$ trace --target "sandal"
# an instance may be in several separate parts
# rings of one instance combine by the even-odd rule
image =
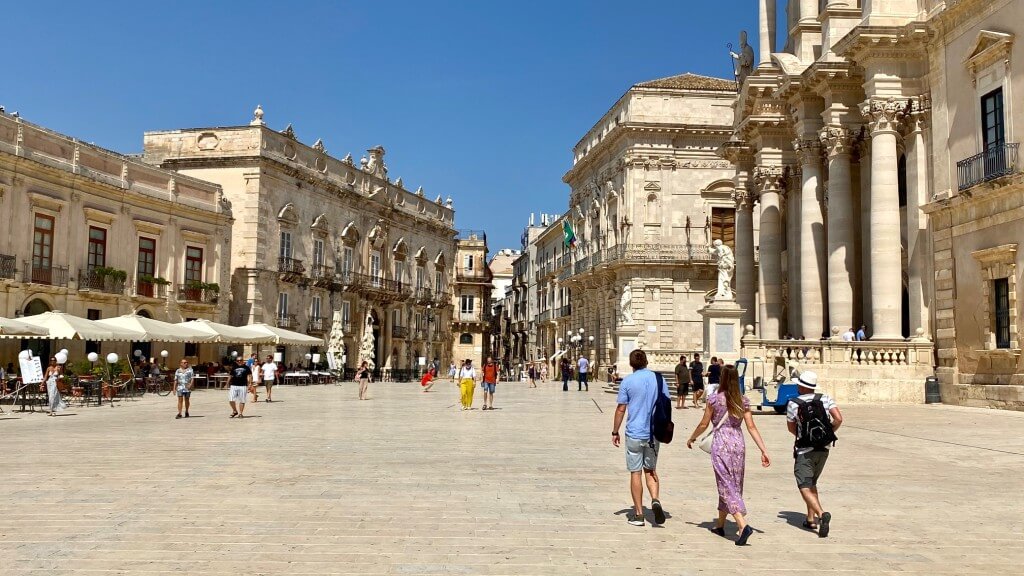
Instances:
[[[230,418],[234,418],[238,416],[238,414],[239,413],[235,412],[231,414]]]
[[[802,524],[803,528],[808,530],[813,531],[817,530],[818,526],[812,522],[805,519]]]

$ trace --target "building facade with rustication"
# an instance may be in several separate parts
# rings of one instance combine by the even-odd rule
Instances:
[[[678,355],[704,349],[701,310],[716,289],[716,266],[708,247],[716,238],[735,247],[735,203],[748,201],[735,195],[732,165],[715,153],[731,136],[736,85],[734,81],[685,74],[633,85],[573,148],[573,166],[562,179],[571,188],[568,212],[554,223],[557,229],[540,237],[555,239],[537,252],[538,293],[549,295],[538,312],[557,328],[545,332],[537,347],[550,354],[586,355],[602,375],[615,363],[623,364],[631,349],[644,347],[654,368],[669,369],[678,361]],[[561,237],[569,229],[576,238],[576,248],[567,248]]]
[[[452,199],[428,198],[421,188],[410,192],[401,179],[389,175],[383,147],[372,147],[360,161],[331,157],[320,139],[311,146],[301,143],[290,125],[282,131],[271,130],[263,121],[263,111],[258,107],[251,124],[243,126],[146,132],[144,158],[149,162],[221,185],[232,204],[236,221],[230,265],[232,301],[229,320],[235,324],[262,322],[324,338],[331,331],[334,312],[341,313],[348,369],[356,364],[361,343],[372,337],[374,363],[381,378],[408,378],[418,371],[418,357],[447,359],[451,353],[452,302],[451,283],[455,248]],[[285,350],[287,363],[303,364],[305,350]]]

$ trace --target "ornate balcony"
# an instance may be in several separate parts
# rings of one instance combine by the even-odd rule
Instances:
[[[11,255],[0,254],[0,279],[14,280],[16,272],[16,257]]]
[[[331,324],[330,320],[324,317],[310,317],[308,323],[306,333],[313,335],[321,335],[329,331]]]
[[[414,290],[414,299],[417,304],[425,306],[434,304],[435,294],[428,288],[421,287]]]
[[[326,266],[322,264],[314,264],[310,271],[310,276],[314,284],[315,285],[324,288],[331,288],[336,282],[334,267]]]
[[[67,287],[68,283],[68,266],[33,266],[31,262],[26,261],[24,264],[24,270],[23,281],[30,283],[63,287]]]
[[[276,321],[276,327],[284,329],[293,330],[299,325],[295,314],[278,314]]]
[[[426,341],[428,337],[428,330],[425,328],[418,328],[414,330],[414,339],[418,341]]]
[[[125,287],[125,280],[117,275],[110,273],[111,269],[99,267],[91,267],[91,268],[79,270],[78,287],[79,291],[94,291],[115,294],[123,294]]]
[[[1020,168],[1018,161],[1019,143],[1006,143],[1001,145],[989,147],[987,150],[958,162],[957,167],[958,191],[962,191],[981,183],[1018,172]]]
[[[393,338],[398,339],[407,339],[409,335],[409,328],[405,326],[392,326],[391,333]]]
[[[219,297],[219,291],[193,283],[177,285],[177,300],[183,302],[201,304],[216,304]]]
[[[134,290],[134,295],[139,297],[165,299],[167,296],[167,287],[169,283],[165,281],[157,282],[151,279],[144,279],[141,276],[136,279]]]
[[[278,270],[280,278],[285,281],[292,282],[297,282],[302,279],[305,272],[305,268],[301,260],[288,257],[278,257]]]
[[[390,302],[403,301],[409,298],[412,292],[409,286],[401,282],[385,279],[381,277],[357,273],[349,273],[350,279],[350,289],[362,294],[371,300],[381,302]]]

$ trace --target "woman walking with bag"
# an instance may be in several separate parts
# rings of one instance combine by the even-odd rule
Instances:
[[[366,394],[370,377],[370,372],[367,361],[363,361],[356,372],[355,377],[359,384],[359,400],[366,400]]]
[[[710,452],[719,496],[718,517],[712,532],[724,537],[725,517],[731,513],[736,523],[738,539],[734,543],[741,546],[746,544],[753,531],[744,518],[747,513],[743,498],[743,488],[745,468],[745,443],[741,426],[745,423],[749,434],[761,452],[761,461],[763,468],[771,465],[763,440],[750,413],[749,400],[740,394],[738,373],[734,366],[730,365],[723,368],[718,391],[707,399],[705,411],[701,421],[687,442],[690,449],[712,421],[716,422],[710,437],[701,438],[701,448]],[[710,448],[706,445],[710,439]]]

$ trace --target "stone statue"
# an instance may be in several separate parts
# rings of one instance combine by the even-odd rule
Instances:
[[[717,289],[716,300],[734,300],[731,285],[732,276],[735,268],[735,260],[732,250],[720,240],[716,239],[713,243],[714,248],[713,253],[716,259],[718,271],[718,285]]]
[[[729,53],[735,61],[734,70],[739,84],[742,85],[746,78],[752,73],[754,66],[754,53],[752,47],[748,44],[746,31],[741,31],[739,39],[739,53],[733,52]]]
[[[620,300],[620,317],[622,325],[632,324],[633,320],[631,308],[632,300],[631,287],[628,283],[623,287],[623,291]]]
[[[375,368],[375,354],[374,350],[375,346],[373,331],[373,319],[372,314],[368,312],[366,318],[363,335],[360,346],[359,355],[359,363],[366,361],[370,369]]]

